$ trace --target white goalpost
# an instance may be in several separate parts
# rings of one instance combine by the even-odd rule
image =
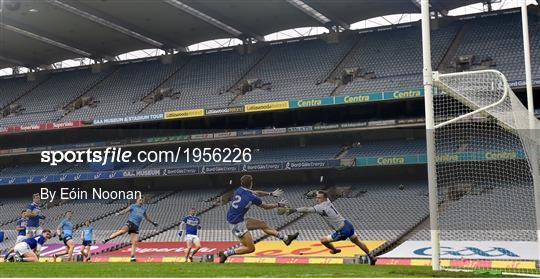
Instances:
[[[523,39],[528,105],[524,106],[511,89],[504,75],[496,70],[487,70],[442,74],[431,71],[430,12],[429,0],[421,0],[425,103],[431,245],[433,270],[450,269],[491,269],[513,274],[525,273],[531,275],[540,274],[539,264],[540,254],[540,160],[540,122],[534,114],[526,4],[522,4]],[[457,256],[447,251],[440,251],[446,246],[460,247],[466,255]]]

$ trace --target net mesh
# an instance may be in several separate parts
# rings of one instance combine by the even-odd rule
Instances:
[[[531,273],[540,273],[538,266],[538,243],[535,211],[534,184],[539,183],[538,170],[538,159],[540,122],[535,118],[531,120],[526,108],[510,89],[503,75],[495,71],[473,72],[441,75],[436,78],[434,95],[436,167],[441,248],[441,267],[451,267],[493,269]],[[452,250],[446,250],[445,244],[452,247]]]

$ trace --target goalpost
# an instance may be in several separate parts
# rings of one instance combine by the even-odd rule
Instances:
[[[450,269],[489,269],[512,273],[539,274],[540,244],[540,160],[540,122],[534,115],[530,68],[526,6],[522,5],[528,109],[524,106],[511,89],[504,75],[494,70],[488,70],[443,74],[432,71],[431,66],[429,0],[421,0],[427,150],[428,162],[430,224],[433,270]],[[448,247],[460,247],[448,252]]]

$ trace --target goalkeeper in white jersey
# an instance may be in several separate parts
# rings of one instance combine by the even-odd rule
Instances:
[[[314,207],[284,208],[278,209],[278,214],[286,214],[288,215],[296,212],[303,213],[317,213],[322,216],[331,228],[336,231],[331,234],[320,238],[321,243],[330,250],[330,254],[336,254],[341,252],[341,250],[335,247],[331,242],[335,242],[348,239],[356,245],[363,251],[365,252],[371,265],[375,264],[375,259],[368,253],[370,252],[367,246],[361,242],[355,232],[354,227],[351,222],[345,219],[337,210],[330,200],[326,191],[317,191],[316,198],[315,197],[317,203]]]

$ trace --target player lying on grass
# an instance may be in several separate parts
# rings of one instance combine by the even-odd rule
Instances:
[[[335,242],[348,239],[356,245],[363,251],[365,252],[370,264],[375,264],[375,259],[368,253],[370,252],[367,246],[360,241],[351,222],[345,219],[336,209],[330,200],[327,192],[318,190],[315,198],[317,203],[314,207],[287,208],[285,207],[278,209],[278,214],[284,214],[289,215],[296,212],[303,213],[317,213],[324,218],[324,219],[335,232],[330,235],[322,237],[320,241],[323,245],[329,249],[331,254],[336,254],[341,252],[341,250],[334,247],[333,242]]]
[[[53,261],[56,262],[57,257],[67,255],[67,261],[71,261],[72,259],[74,249],[73,230],[73,224],[71,220],[72,215],[73,215],[72,211],[68,211],[65,213],[65,217],[58,226],[56,232],[60,240],[64,242],[65,248],[64,252],[56,254],[51,255],[53,256]]]
[[[200,226],[200,219],[196,215],[197,212],[195,208],[191,208],[188,215],[183,218],[180,225],[179,236],[181,237],[184,231],[184,226],[186,234],[185,233],[186,248],[187,248],[185,260],[187,262],[193,262],[193,257],[201,247],[200,240],[198,236],[198,231],[201,227]]]
[[[41,250],[42,245],[48,240],[52,238],[52,232],[48,229],[42,230],[42,234],[33,236],[25,239],[21,242],[15,245],[14,250],[14,254],[9,254],[5,261],[30,262],[39,262],[39,254]]]
[[[81,252],[82,256],[83,254],[83,261],[86,262],[90,260],[91,254],[91,248],[92,244],[95,244],[95,239],[96,239],[93,226],[90,224],[90,220],[86,220],[84,226],[81,230],[82,245]]]
[[[141,197],[136,200],[136,203],[119,212],[115,213],[116,216],[123,214],[129,213],[129,217],[127,223],[120,229],[112,234],[102,242],[105,243],[119,236],[123,235],[127,233],[130,235],[131,245],[131,261],[133,262],[137,261],[135,255],[139,240],[139,228],[143,218],[145,219],[156,227],[159,225],[150,219],[147,213],[147,209],[143,206],[145,198]]]
[[[29,212],[30,211],[26,209],[21,211],[21,216],[16,222],[15,230],[17,231],[17,236],[16,240],[15,245],[21,242],[25,239],[27,238],[27,224],[28,220],[27,216]],[[13,247],[9,249],[4,258],[5,261],[9,255],[13,252],[14,252],[14,245]]]
[[[264,221],[252,218],[245,218],[244,216],[253,204],[267,210],[285,206],[286,200],[282,200],[277,203],[265,203],[258,197],[263,196],[273,196],[277,197],[282,195],[283,191],[279,189],[272,192],[256,191],[252,190],[253,184],[253,179],[251,175],[245,175],[241,177],[241,186],[235,190],[227,215],[227,221],[230,225],[232,232],[241,241],[241,246],[235,249],[231,249],[224,252],[219,252],[220,263],[224,263],[229,256],[236,255],[248,254],[255,251],[254,241],[250,231],[260,229],[264,231],[267,235],[273,236],[278,238],[288,245],[298,237],[299,233],[287,235],[268,226]]]

